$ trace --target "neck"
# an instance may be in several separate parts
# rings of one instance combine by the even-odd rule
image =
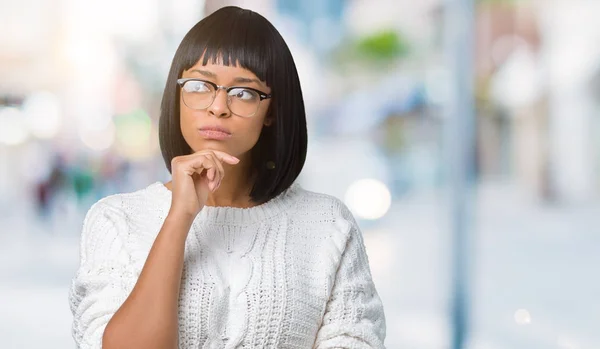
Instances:
[[[251,200],[250,196],[251,184],[249,180],[250,176],[250,168],[247,161],[242,161],[234,166],[223,163],[225,175],[218,189],[213,193],[209,193],[206,203],[207,206],[225,206],[245,208],[254,206],[254,204]]]

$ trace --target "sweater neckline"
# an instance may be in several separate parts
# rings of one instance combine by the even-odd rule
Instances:
[[[274,198],[264,203],[248,208],[242,208],[227,206],[205,206],[196,217],[195,220],[200,220],[206,222],[235,225],[257,223],[275,217],[290,207],[294,197],[301,187],[295,181],[290,187]],[[156,181],[149,186],[148,189],[156,192],[162,197],[166,203],[167,212],[171,204],[172,192],[160,181]]]

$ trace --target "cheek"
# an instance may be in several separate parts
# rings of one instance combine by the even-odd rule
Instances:
[[[256,142],[260,136],[261,133],[264,127],[267,127],[263,124],[265,123],[268,105],[263,107],[265,109],[261,108],[261,112],[253,118],[248,120],[248,135],[252,134],[252,139]]]
[[[180,113],[180,123],[183,127],[184,124],[188,124],[193,121],[194,117],[193,113],[194,111],[190,109],[184,104],[182,99],[180,97],[180,109],[179,107]]]
[[[182,134],[188,143],[189,144],[191,134],[188,134],[194,130],[193,124],[193,120],[194,118],[192,114],[189,110],[184,110],[183,108],[180,112],[180,126]]]
[[[263,124],[262,120],[257,120],[251,119],[253,120],[247,120],[249,121],[246,126],[246,131],[244,136],[245,140],[248,144],[246,145],[250,148],[254,146],[258,140],[261,134],[263,128]]]
[[[241,123],[238,124],[239,127],[236,127],[237,133],[239,137],[235,137],[237,138],[235,147],[237,152],[240,154],[250,151],[255,146],[258,141],[263,130],[264,124],[264,119],[262,115],[256,118],[246,119],[240,119]]]

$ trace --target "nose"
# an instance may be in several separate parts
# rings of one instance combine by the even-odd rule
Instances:
[[[220,118],[227,117],[231,116],[231,113],[229,109],[228,102],[228,97],[227,92],[221,89],[217,89],[213,103],[209,106],[208,110],[209,114],[213,115]]]

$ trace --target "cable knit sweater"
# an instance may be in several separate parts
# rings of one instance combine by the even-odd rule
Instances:
[[[289,189],[266,203],[250,208],[217,207],[205,206],[195,219],[186,241],[182,279],[179,300],[179,347],[199,349],[270,348],[309,349],[343,348],[347,349],[384,348],[385,320],[382,303],[373,283],[361,232],[347,207],[339,200],[330,196],[307,191],[294,183]],[[132,291],[153,243],[170,208],[171,192],[159,181],[137,191],[112,195],[101,199],[90,208],[84,220],[81,240],[80,265],[69,293],[70,308],[74,316],[72,334],[79,349],[99,349],[106,324]]]

